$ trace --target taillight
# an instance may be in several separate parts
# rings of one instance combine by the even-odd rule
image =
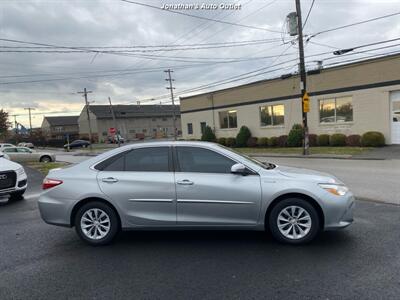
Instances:
[[[52,188],[59,185],[63,183],[63,181],[61,180],[46,178],[43,181],[42,185],[42,189],[45,190],[51,188]]]

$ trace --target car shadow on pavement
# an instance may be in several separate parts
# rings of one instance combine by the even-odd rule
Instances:
[[[120,233],[112,245],[131,245],[136,247],[145,246],[149,244],[161,246],[169,244],[180,245],[188,245],[197,246],[213,244],[217,246],[221,244],[228,245],[264,245],[271,246],[292,247],[294,246],[277,242],[269,233],[258,231],[214,231],[197,230],[193,231],[128,231]],[[294,245],[296,247],[322,247],[335,245],[335,247],[339,247],[344,244],[351,243],[352,239],[351,234],[346,230],[334,231],[322,232],[317,236],[315,240],[308,244],[304,245]]]

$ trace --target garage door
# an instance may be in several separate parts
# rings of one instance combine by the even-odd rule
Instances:
[[[400,144],[400,91],[393,91],[395,92],[391,92],[390,99],[391,97],[391,138],[392,144]]]

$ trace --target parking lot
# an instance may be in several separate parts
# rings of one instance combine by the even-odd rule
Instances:
[[[400,291],[400,243],[399,239],[400,225],[400,206],[368,201],[357,201],[354,224],[344,231],[322,233],[313,244],[294,247],[280,244],[274,241],[268,233],[243,231],[225,232],[128,232],[121,234],[111,246],[93,248],[80,241],[72,229],[49,226],[40,219],[36,204],[42,175],[36,171],[27,169],[30,184],[25,200],[8,203],[3,201],[0,206],[0,299],[53,299],[96,298],[100,299],[121,298],[151,299],[164,298],[170,299],[271,298],[308,298],[341,299],[345,298],[382,299],[397,299]]]

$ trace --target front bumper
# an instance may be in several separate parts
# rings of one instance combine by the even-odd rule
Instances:
[[[328,199],[324,202],[325,206],[324,209],[325,219],[325,223],[324,230],[332,230],[344,228],[352,224],[353,220],[353,211],[355,206],[355,202],[354,195],[350,192],[343,197],[333,196],[333,198]]]
[[[2,189],[0,191],[0,196],[5,196],[14,193],[25,191],[27,187],[27,176],[25,172],[21,173],[22,174],[17,173],[16,183],[15,186],[11,187],[12,188]]]

